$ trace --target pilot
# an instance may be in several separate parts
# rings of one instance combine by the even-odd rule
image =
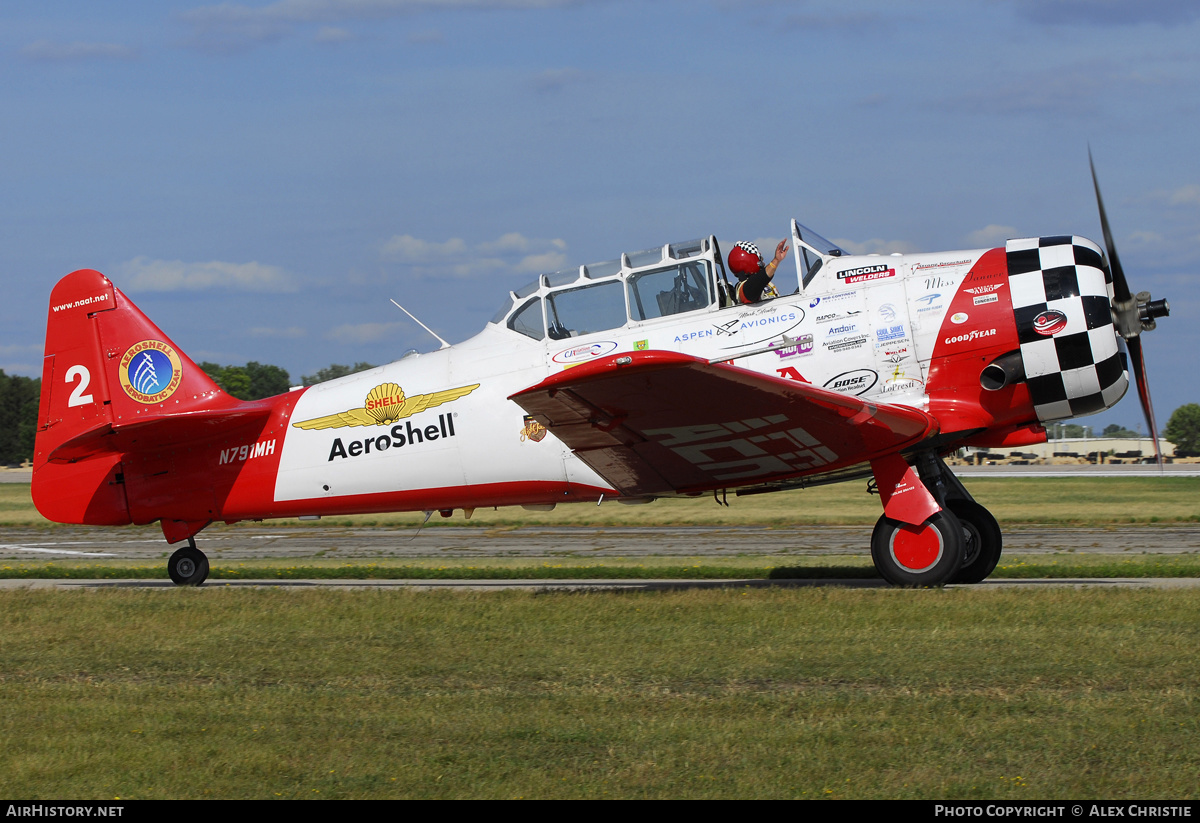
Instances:
[[[764,297],[778,297],[771,282],[779,264],[786,255],[788,248],[786,239],[780,241],[776,248],[774,260],[764,266],[762,257],[756,245],[748,242],[738,242],[729,255],[728,260],[729,267],[740,280],[736,290],[737,299],[740,303],[749,304],[760,301]]]

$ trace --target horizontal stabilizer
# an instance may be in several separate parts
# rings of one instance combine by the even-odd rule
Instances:
[[[123,453],[138,450],[155,450],[177,445],[199,443],[216,436],[227,437],[230,432],[242,426],[261,422],[271,415],[273,407],[270,403],[247,404],[239,408],[228,410],[198,411],[155,417],[117,425],[106,423],[69,439],[52,450],[46,459],[53,463],[73,462],[107,453]]]

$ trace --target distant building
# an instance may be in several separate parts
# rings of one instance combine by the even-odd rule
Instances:
[[[1111,438],[1095,437],[1053,439],[1045,443],[1008,448],[967,448],[965,462],[976,463],[980,459],[976,455],[987,454],[985,461],[1042,461],[1049,462],[1057,457],[1064,460],[1088,460],[1091,455],[1091,462],[1136,462],[1140,459],[1154,459],[1153,439],[1148,436],[1137,438]],[[1173,458],[1175,445],[1160,436],[1159,443],[1164,458]]]

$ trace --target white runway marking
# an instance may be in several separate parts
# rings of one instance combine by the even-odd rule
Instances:
[[[16,545],[0,545],[0,550],[9,550],[29,552],[53,554],[62,554],[93,557],[115,557],[115,554],[102,552],[90,552],[60,549],[55,549],[35,548]]]

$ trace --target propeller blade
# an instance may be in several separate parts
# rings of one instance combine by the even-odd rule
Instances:
[[[1132,297],[1115,246],[1100,191],[1091,152],[1089,147],[1089,164],[1091,171],[1107,254],[1114,285],[1115,299],[1122,302],[1127,301]]]
[[[1137,391],[1153,442],[1156,461],[1160,469],[1164,466],[1148,383],[1145,364],[1140,336],[1125,340],[1134,373]]]

